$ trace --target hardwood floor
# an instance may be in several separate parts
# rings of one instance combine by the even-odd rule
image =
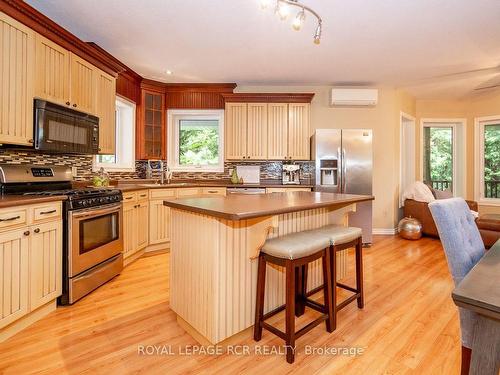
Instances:
[[[71,307],[59,308],[48,316],[0,345],[0,373],[18,375],[31,373],[56,374],[129,374],[133,373],[162,374],[206,373],[283,374],[290,373],[309,374],[460,374],[460,345],[458,315],[450,296],[453,286],[439,241],[425,238],[416,242],[406,241],[393,236],[376,236],[374,245],[364,250],[365,288],[365,309],[358,310],[355,303],[342,310],[338,316],[337,330],[329,335],[322,324],[298,340],[296,359],[293,365],[287,364],[283,355],[183,355],[178,352],[198,344],[176,322],[176,316],[169,308],[168,254],[144,257],[127,267],[121,275]],[[363,348],[363,354],[357,356],[305,354],[306,345],[322,348],[347,347]],[[168,345],[176,355],[143,355],[139,353],[138,345]],[[265,330],[259,346],[281,346],[284,342]],[[237,340],[234,344],[249,345],[252,352],[256,346],[249,331],[248,337]],[[315,314],[308,312],[299,320],[298,325]],[[277,324],[284,323],[282,313],[277,316]]]

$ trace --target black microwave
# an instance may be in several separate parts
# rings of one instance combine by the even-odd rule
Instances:
[[[59,105],[42,100],[34,99],[34,146],[36,150],[55,153],[96,154],[99,152],[99,118],[95,116],[81,112]]]

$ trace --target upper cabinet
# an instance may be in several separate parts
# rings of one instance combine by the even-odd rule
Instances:
[[[309,146],[311,133],[310,118],[310,104],[313,94],[247,94],[239,93],[223,95],[226,101],[225,114],[225,154],[227,160],[308,160],[310,156]]]
[[[70,52],[46,38],[40,35],[36,35],[36,61],[35,90],[35,96],[61,105],[70,105]]]
[[[71,82],[70,89],[71,106],[76,109],[93,114],[96,114],[95,107],[96,109],[96,92],[97,68],[75,54],[71,53],[70,60],[71,73],[70,82]]]
[[[35,57],[35,34],[32,30],[8,16],[0,12],[0,49],[1,53],[0,66],[0,143],[27,145],[33,145],[33,101]]]
[[[102,71],[98,70],[97,72],[96,103],[96,113],[99,118],[99,152],[102,154],[115,154],[116,132],[116,122],[115,118],[116,112],[116,82],[115,78]]]
[[[33,145],[33,99],[38,98],[100,117],[99,118],[99,138],[101,153],[113,154],[115,150],[115,110],[116,78],[110,74],[118,72],[117,63],[97,48],[83,42],[53,23],[53,28],[63,30],[59,33],[54,33],[51,28],[46,27],[38,33],[3,12],[0,12],[0,49],[2,53],[0,67],[0,143],[29,146]],[[15,18],[19,6],[29,12],[28,6],[21,2],[13,9],[9,9],[9,5],[5,6],[6,12],[10,11]],[[49,24],[53,21],[45,21]]]
[[[141,88],[141,100],[137,116],[136,149],[137,159],[165,159],[166,155],[166,122],[165,93],[161,91],[156,91],[153,89]]]

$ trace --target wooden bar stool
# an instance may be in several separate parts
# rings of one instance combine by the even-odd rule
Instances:
[[[355,300],[357,300],[358,308],[364,308],[363,277],[362,248],[362,229],[355,227],[347,227],[332,225],[328,225],[311,231],[320,235],[325,235],[329,237],[331,245],[330,248],[330,260],[332,293],[333,291],[332,299],[334,307],[333,330],[335,330],[337,321],[336,316],[339,311]],[[356,288],[337,282],[336,273],[336,253],[349,248],[355,248]],[[336,301],[337,297],[336,287],[339,287],[354,293],[354,294],[337,305]],[[315,293],[319,288],[307,293],[310,294]],[[305,279],[304,283],[308,282]]]
[[[325,320],[327,332],[333,332],[334,303],[331,299],[332,295],[330,248],[330,240],[327,236],[309,231],[303,231],[267,240],[264,245],[259,256],[258,266],[257,291],[254,332],[254,340],[261,341],[263,328],[273,333],[284,340],[286,344],[286,359],[289,364],[294,362],[295,341],[300,337]],[[304,302],[306,306],[322,313],[322,315],[295,333],[296,270],[322,257],[323,276],[326,281],[323,286],[324,294],[324,306],[308,298]],[[285,267],[286,279],[286,304],[264,314],[264,299],[266,268],[268,262],[276,265]],[[269,318],[284,310],[286,315],[285,322],[286,332],[281,331],[264,321]]]

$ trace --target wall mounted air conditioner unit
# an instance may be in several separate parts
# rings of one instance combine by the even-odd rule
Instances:
[[[378,99],[378,90],[376,89],[345,88],[335,88],[331,90],[331,106],[376,106]]]

